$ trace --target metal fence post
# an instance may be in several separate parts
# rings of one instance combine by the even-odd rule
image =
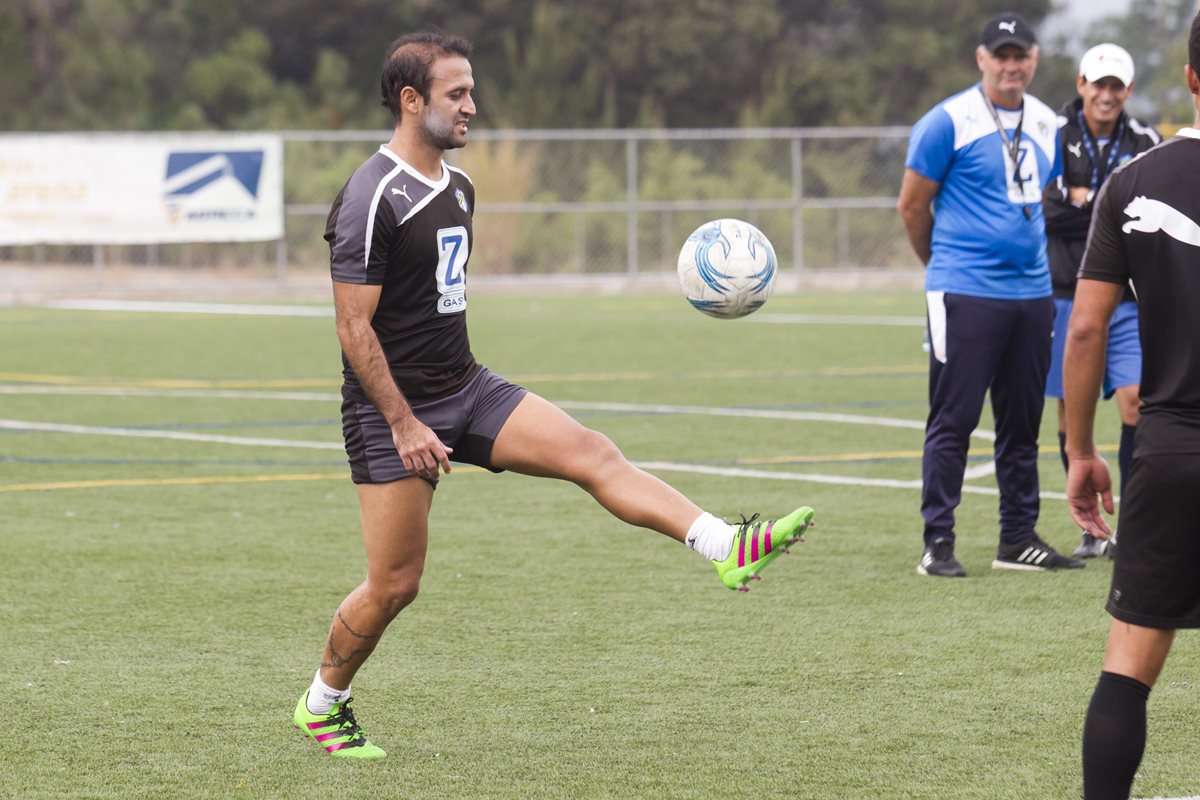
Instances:
[[[803,199],[803,165],[802,138],[796,137],[791,140],[792,191],[793,209],[793,269],[798,272],[804,269]]]
[[[95,244],[93,247],[93,264],[96,283],[98,287],[104,285],[104,254],[103,245]]]
[[[575,266],[576,272],[581,273],[586,272],[587,252],[587,242],[585,213],[581,211],[575,213],[575,239],[576,259]]]
[[[287,284],[288,276],[288,252],[286,238],[286,234],[276,241],[275,253],[276,271],[276,280],[278,284],[282,286]]]
[[[626,140],[626,150],[627,168],[626,172],[627,190],[627,272],[633,274],[639,272],[638,257],[638,214],[637,210],[638,194],[638,166],[637,161],[638,155],[637,140],[630,135]]]

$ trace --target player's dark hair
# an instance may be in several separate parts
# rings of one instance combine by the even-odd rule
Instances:
[[[1190,31],[1188,52],[1189,62],[1194,72],[1200,75],[1200,13],[1197,14],[1193,21]]]
[[[461,37],[450,35],[438,30],[427,30],[402,36],[391,43],[386,52],[381,75],[381,103],[391,111],[394,122],[398,123],[402,116],[399,98],[400,90],[409,85],[420,94],[427,103],[430,99],[431,67],[438,58],[452,56],[470,57],[473,47],[471,42]]]

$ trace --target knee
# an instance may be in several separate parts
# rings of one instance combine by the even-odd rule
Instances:
[[[628,463],[618,447],[605,434],[588,429],[583,436],[583,441],[577,451],[581,455],[575,471],[577,475],[576,482],[586,483],[615,469],[619,469]]]
[[[374,602],[387,619],[392,619],[415,600],[418,594],[421,575],[421,571],[413,569],[392,570],[377,576],[371,576],[368,582],[371,590],[370,594]]]

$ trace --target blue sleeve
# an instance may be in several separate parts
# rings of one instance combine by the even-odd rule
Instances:
[[[1053,149],[1054,157],[1049,176],[1043,186],[1043,189],[1063,174],[1062,167],[1062,131],[1060,127],[1056,132],[1055,137],[1055,144]]]
[[[905,167],[911,169],[934,182],[943,183],[954,161],[954,126],[949,114],[939,105],[930,111],[915,124],[910,134]]]

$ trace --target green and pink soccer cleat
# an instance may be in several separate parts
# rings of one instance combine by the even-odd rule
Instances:
[[[306,703],[308,695],[307,690],[301,697],[294,712],[293,721],[295,726],[334,757],[360,759],[378,759],[386,757],[386,752],[368,741],[358,725],[350,708],[350,699],[333,706],[328,715],[316,715],[309,712]]]
[[[804,506],[777,520],[759,521],[757,513],[748,519],[743,518],[734,537],[732,550],[726,560],[713,562],[722,581],[729,588],[744,592],[749,590],[749,581],[761,579],[759,573],[780,555],[787,552],[790,545],[803,541],[803,533],[813,523],[814,509]]]

